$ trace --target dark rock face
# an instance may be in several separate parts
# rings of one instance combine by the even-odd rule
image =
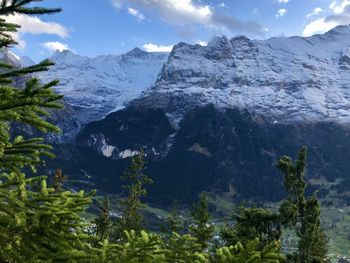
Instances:
[[[143,146],[145,150],[153,148],[158,150],[156,152],[162,152],[166,147],[164,143],[170,134],[174,133],[174,131],[165,115],[163,110],[157,109],[148,110],[132,108],[127,108],[127,109],[116,112],[109,115],[101,121],[90,122],[81,133],[79,133],[75,140],[78,147],[93,147],[98,145],[97,138],[95,142],[94,136],[102,136],[108,140],[108,144],[113,146],[120,151],[127,149],[139,150]]]
[[[58,146],[58,159],[47,167],[63,167],[72,178],[93,182],[98,190],[117,193],[121,191],[121,182],[119,177],[129,162],[131,156],[142,147],[146,155],[146,173],[156,182],[149,187],[149,202],[166,205],[177,199],[184,203],[191,203],[201,191],[208,191],[227,194],[238,200],[248,199],[276,201],[284,197],[283,177],[275,167],[276,160],[283,155],[295,156],[303,144],[309,147],[308,178],[324,177],[333,182],[337,178],[344,178],[344,182],[349,181],[350,129],[329,122],[284,124],[272,124],[252,115],[248,111],[235,109],[219,110],[210,105],[188,111],[176,131],[171,125],[164,111],[159,109],[136,108],[132,107],[110,114],[105,119],[88,124],[76,138],[74,145]],[[310,195],[314,190],[310,189]]]

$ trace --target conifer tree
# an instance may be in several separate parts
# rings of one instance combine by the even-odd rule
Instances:
[[[277,166],[280,169],[284,176],[285,187],[288,193],[288,199],[281,205],[280,212],[283,224],[288,227],[293,225],[299,238],[297,255],[293,255],[292,257],[294,261],[302,263],[325,262],[327,255],[327,238],[320,224],[320,206],[316,197],[312,197],[306,200],[305,196],[306,182],[304,178],[305,174],[307,154],[307,150],[304,146],[299,153],[295,164],[290,157],[285,156],[280,159]]]
[[[125,172],[122,178],[126,183],[123,187],[127,193],[127,197],[123,200],[120,201],[121,211],[121,218],[119,226],[117,229],[124,231],[125,229],[126,231],[135,230],[138,234],[143,228],[143,217],[141,213],[141,209],[147,207],[141,200],[142,197],[146,196],[147,192],[143,185],[147,184],[154,183],[147,175],[143,174],[144,166],[144,154],[142,150],[131,159],[131,163]]]
[[[94,222],[96,226],[96,231],[95,231],[99,241],[103,241],[106,239],[108,239],[111,231],[110,209],[110,200],[108,195],[103,198],[103,200],[97,200],[98,204],[97,205],[100,211],[100,213],[98,217],[94,220]]]
[[[252,207],[253,208],[247,208],[240,206],[237,211],[233,216],[234,226],[227,225],[222,228],[220,232],[220,236],[226,245],[235,245],[239,242],[245,242],[252,241],[258,239],[261,243],[261,247],[275,241],[279,241],[281,234],[281,229],[280,216],[269,209]]]
[[[64,175],[62,169],[57,169],[54,174],[54,180],[53,187],[55,190],[55,192],[62,192],[62,189],[64,182],[68,180],[68,179],[67,175]]]
[[[182,221],[180,214],[179,216],[178,205],[177,201],[176,201],[172,203],[172,207],[169,218],[168,219],[168,226],[169,232],[174,232],[179,233],[183,228],[183,219]]]
[[[142,229],[139,234],[132,230],[130,231],[124,231],[124,235],[123,242],[116,244],[110,243],[107,238],[102,242],[100,242],[100,248],[95,249],[95,256],[91,262],[106,263],[148,263],[165,263],[165,252],[164,245],[161,239],[158,235],[148,233]]]
[[[209,202],[208,197],[207,195],[203,193],[200,197],[198,202],[193,208],[191,212],[191,214],[193,222],[190,226],[190,231],[192,234],[197,240],[197,241],[202,247],[204,250],[208,245],[208,241],[212,238],[214,230],[214,226],[210,221],[210,216],[208,210]]]
[[[22,135],[15,137],[10,134],[11,126],[15,123],[29,126],[44,132],[59,132],[58,128],[45,119],[49,115],[48,110],[61,108],[59,101],[62,97],[54,92],[52,88],[58,81],[42,83],[36,78],[32,78],[29,74],[47,70],[52,64],[48,59],[38,64],[30,67],[16,68],[4,61],[0,63],[0,221],[0,262],[33,262],[72,261],[88,257],[90,249],[88,237],[84,232],[85,224],[80,214],[91,201],[91,195],[80,192],[75,194],[68,191],[56,192],[54,188],[48,188],[46,184],[46,177],[42,176],[27,178],[23,171],[26,167],[36,172],[38,166],[44,163],[42,157],[53,157],[51,151],[52,147],[44,143],[43,138],[26,138]],[[57,13],[61,9],[51,9],[36,7],[32,4],[42,1],[38,0],[3,0],[0,4],[0,52],[7,52],[7,48],[16,44],[12,35],[20,26],[6,22],[6,16],[15,14],[32,15]],[[12,81],[16,78],[28,79],[24,87],[14,87]]]
[[[164,240],[166,251],[165,249],[166,262],[175,263],[186,263],[195,262],[202,263],[208,262],[209,258],[208,254],[202,251],[203,250],[201,244],[198,243],[196,238],[191,236],[187,234],[185,235],[181,235],[175,232],[170,235],[172,236],[167,237],[165,241]]]
[[[285,261],[285,257],[280,251],[280,246],[279,242],[274,241],[261,248],[261,241],[258,239],[249,241],[244,244],[240,242],[233,246],[226,246],[219,248],[216,252],[215,257],[213,262],[220,263],[224,263],[228,262],[233,263],[281,263]]]
[[[142,263],[140,262],[149,263],[161,263],[165,262],[165,256],[162,239],[157,235],[148,233],[142,229],[139,234],[132,230],[130,231],[124,231],[125,238],[123,238],[124,242],[116,246],[115,255],[112,262],[129,262]]]

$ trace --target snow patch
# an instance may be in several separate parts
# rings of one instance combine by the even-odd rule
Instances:
[[[192,145],[188,150],[190,151],[204,155],[208,157],[212,157],[213,155],[207,148],[203,147],[198,143],[196,143]]]
[[[118,153],[119,158],[123,159],[135,156],[135,155],[139,154],[139,151],[135,150],[127,149],[126,150],[119,152],[119,155]]]
[[[105,139],[103,138],[101,143],[102,143],[100,150],[101,150],[102,154],[106,157],[111,157],[115,148],[114,146],[111,146],[107,144],[106,143]]]

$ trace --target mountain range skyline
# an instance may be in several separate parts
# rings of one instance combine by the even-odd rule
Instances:
[[[245,1],[237,0],[233,1],[185,0],[167,0],[163,1],[149,0],[94,0],[84,1],[83,5],[85,12],[81,12],[82,2],[63,0],[58,1],[52,0],[44,4],[48,7],[62,6],[63,11],[60,16],[50,16],[46,15],[40,18],[33,16],[19,15],[6,17],[8,21],[20,24],[21,28],[14,38],[20,43],[13,51],[20,56],[27,55],[37,62],[52,55],[57,50],[70,50],[81,55],[91,57],[106,54],[120,54],[125,53],[135,47],[139,47],[146,51],[154,51],[169,52],[175,43],[184,42],[192,44],[198,43],[204,45],[214,37],[224,35],[230,38],[239,35],[245,35],[252,39],[265,39],[278,36],[310,36],[317,33],[323,33],[339,25],[350,24],[350,0],[310,0],[306,1],[296,0],[283,0]],[[79,13],[79,19],[75,18]]]

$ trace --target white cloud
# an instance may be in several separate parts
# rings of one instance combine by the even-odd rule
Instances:
[[[164,19],[171,23],[180,24],[185,24],[188,22],[195,22],[201,24],[205,24],[209,23],[213,15],[213,11],[209,5],[198,5],[193,3],[192,0],[164,0],[160,1],[156,0],[131,0],[129,1],[141,6],[145,8],[152,9],[160,13]]]
[[[121,9],[122,7],[122,0],[110,0],[111,4],[117,9]]]
[[[349,7],[350,3],[350,0],[343,0],[339,5],[337,1],[333,1],[330,5],[329,7],[334,13],[335,14],[340,14],[344,12],[348,5]]]
[[[327,16],[316,19],[312,21],[306,25],[303,31],[303,36],[310,36],[317,33],[324,33],[335,27],[339,25],[350,24],[350,0],[343,0],[339,2],[334,0],[329,6],[330,11],[331,10],[332,14]]]
[[[71,50],[68,45],[57,41],[53,42],[46,42],[41,44],[42,46],[50,51],[57,51],[57,50],[62,52],[64,50]]]
[[[203,46],[207,46],[208,42],[200,40],[196,41],[195,43],[200,45]]]
[[[335,8],[337,4],[337,1],[332,1],[330,5],[329,4],[329,9],[330,9],[334,11]]]
[[[279,3],[286,4],[290,1],[288,0],[278,0]]]
[[[227,5],[223,2],[218,5],[218,6],[222,8],[225,8],[226,6]]]
[[[326,23],[325,18],[320,18],[315,20],[310,23],[304,28],[303,35],[307,37],[313,35],[317,33],[323,33],[327,31],[328,31],[338,25],[334,22],[327,22]]]
[[[32,34],[36,35],[41,34],[49,34],[56,35],[62,38],[68,37],[68,30],[63,26],[58,23],[54,22],[47,22],[42,20],[35,16],[15,14],[16,15],[12,15],[5,17],[7,22],[17,24],[21,26],[21,28],[19,28],[17,33],[13,34],[14,39],[18,42],[18,48],[23,49],[26,47],[26,42],[22,38],[24,34]]]
[[[26,47],[26,41],[23,39],[21,34],[19,33],[13,33],[11,34],[13,38],[17,43],[17,46],[15,46],[19,49],[24,50]]]
[[[309,18],[313,16],[317,15],[323,12],[323,9],[319,7],[316,7],[313,11],[308,14],[307,13],[307,18]]]
[[[128,13],[133,16],[134,16],[140,21],[144,20],[145,19],[144,15],[137,10],[132,8],[128,8]]]
[[[231,32],[258,35],[264,35],[263,27],[258,23],[251,21],[242,21],[228,14],[218,12],[212,5],[201,3],[203,2],[192,0],[117,0],[117,6],[121,8],[121,1],[122,1],[132,7],[143,12],[153,13],[159,16],[164,21],[180,28],[179,32],[196,32],[196,26],[216,31],[216,33],[227,33]],[[115,0],[111,2],[115,6]]]
[[[283,9],[279,9],[276,15],[277,18],[283,17],[288,11],[287,9],[281,8]]]
[[[55,22],[46,22],[39,19],[39,18],[35,16],[24,15],[14,14],[16,15],[12,15],[5,18],[7,22],[13,23],[21,25],[21,28],[17,31],[21,33],[40,34],[51,34],[59,36],[62,38],[64,38],[68,36],[68,30],[63,26]]]
[[[303,32],[303,36],[308,37],[318,33],[323,33],[328,31],[337,26],[338,25],[334,22],[326,22],[324,18],[320,18],[313,21],[305,27]]]
[[[142,46],[145,51],[150,52],[171,52],[171,51],[173,47],[173,45],[168,45],[170,46],[164,45],[160,45],[149,43],[147,44],[145,44]]]

